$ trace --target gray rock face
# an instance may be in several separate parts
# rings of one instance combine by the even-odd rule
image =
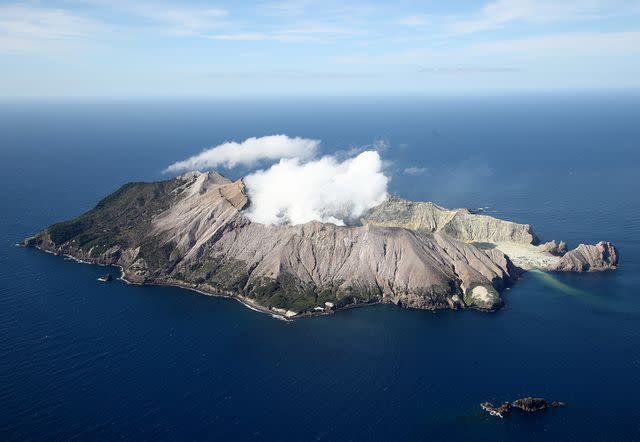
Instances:
[[[241,182],[217,184],[204,181],[198,191],[190,190],[189,195],[154,220],[155,235],[175,245],[177,254],[183,257],[173,272],[187,273],[204,258],[224,262],[233,259],[248,278],[242,289],[249,289],[266,281],[277,281],[291,277],[304,286],[314,287],[316,291],[327,290],[342,298],[351,298],[346,302],[389,302],[408,307],[428,309],[449,307],[448,298],[458,293],[462,295],[476,286],[487,286],[494,292],[493,285],[500,287],[510,278],[513,270],[507,258],[498,252],[487,253],[473,246],[441,233],[429,234],[404,228],[369,225],[344,227],[316,222],[293,226],[269,226],[251,222],[241,212],[238,205],[216,195],[241,194]],[[476,303],[473,297],[467,297],[468,305],[484,309],[494,309],[500,302],[499,295],[496,300]]]
[[[233,182],[217,173],[191,172],[174,179],[157,183],[133,183],[125,186],[99,203],[94,209],[76,219],[52,225],[35,236],[24,240],[26,244],[96,263],[121,265],[125,277],[132,282],[179,285],[210,293],[234,296],[253,306],[287,317],[324,313],[327,305],[333,310],[351,305],[381,302],[419,309],[464,308],[495,310],[503,303],[498,291],[515,278],[518,272],[509,258],[495,244],[531,245],[535,240],[531,227],[461,210],[448,210],[430,203],[416,203],[394,198],[373,209],[363,217],[361,225],[344,227],[316,222],[299,225],[268,226],[250,221],[242,212],[249,204],[242,180]],[[589,270],[596,266],[615,266],[617,255],[613,246],[600,250],[599,245],[568,253],[559,259],[567,269]]]
[[[562,257],[555,270],[560,271],[573,271],[577,272],[610,270],[616,268],[618,263],[618,253],[616,248],[609,242],[602,241],[594,245],[589,245],[581,244],[575,249],[567,253]]]
[[[557,256],[561,256],[567,253],[567,246],[564,241],[560,241],[559,243],[553,240],[539,246],[540,250]]]

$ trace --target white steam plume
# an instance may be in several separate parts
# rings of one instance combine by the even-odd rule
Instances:
[[[388,179],[382,171],[382,161],[377,151],[365,151],[354,157],[341,162],[333,157],[327,156],[317,160],[302,162],[299,158],[283,159],[266,170],[261,170],[247,176],[244,181],[251,204],[246,215],[253,221],[266,224],[300,224],[315,220],[343,225],[354,221],[367,210],[386,200]]]
[[[214,168],[220,166],[231,168],[241,164],[246,165],[251,165],[261,160],[278,160],[284,158],[296,158],[305,159],[313,157],[320,143],[319,140],[298,137],[292,138],[285,135],[271,135],[273,136],[255,137],[249,138],[241,143],[233,142],[227,142],[205,150],[199,154],[170,165],[164,172],[178,172],[188,170],[198,170]]]

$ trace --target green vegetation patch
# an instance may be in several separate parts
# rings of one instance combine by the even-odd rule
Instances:
[[[319,306],[323,307],[325,302],[338,302],[337,289],[333,288],[326,288],[318,289],[314,284],[302,282],[294,276],[288,273],[285,273],[276,279],[264,278],[252,281],[248,290],[248,296],[252,297],[259,303],[267,307],[281,308],[298,312],[304,312],[312,310],[314,307]]]
[[[68,243],[86,252],[93,248],[91,255],[96,257],[107,250],[117,245],[125,248],[137,245],[142,242],[148,231],[151,218],[155,215],[167,209],[174,201],[176,197],[172,190],[181,184],[182,180],[175,179],[167,181],[154,183],[128,183],[99,202],[93,209],[74,219],[54,224],[50,226],[38,235],[41,239],[47,232],[52,242],[57,245]],[[154,251],[152,245],[146,245],[146,258],[157,264],[167,250],[162,248]]]

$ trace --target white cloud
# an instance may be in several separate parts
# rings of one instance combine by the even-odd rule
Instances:
[[[498,0],[487,4],[483,7],[481,12],[474,17],[455,22],[452,27],[455,32],[464,33],[471,33],[496,28],[508,22],[525,17],[531,14],[535,5],[531,1],[525,0]]]
[[[218,8],[196,7],[177,7],[173,6],[169,7],[159,7],[155,4],[149,3],[132,2],[126,3],[123,7],[133,14],[140,16],[152,21],[157,22],[165,26],[168,32],[177,35],[192,35],[216,29],[222,25],[225,18],[228,14],[226,10]]]
[[[0,9],[0,53],[43,52],[54,49],[64,49],[76,45],[81,41],[98,31],[102,26],[98,23],[81,15],[61,9],[54,9],[28,6],[24,5],[2,5]]]
[[[164,172],[174,172],[198,169],[209,169],[221,166],[229,168],[240,164],[251,165],[262,160],[280,160],[267,169],[254,172],[244,178],[247,193],[251,203],[246,214],[253,221],[268,224],[300,224],[315,220],[343,225],[355,222],[366,210],[379,204],[386,199],[388,178],[382,171],[384,164],[378,152],[370,149],[386,148],[386,142],[376,140],[366,151],[354,150],[314,159],[320,141],[299,137],[293,138],[283,135],[249,138],[241,143],[227,142],[206,150],[199,154],[170,165]]]
[[[261,32],[239,32],[241,33],[217,34],[211,35],[207,37],[212,40],[229,41],[244,41],[248,42],[261,41],[290,41],[293,39],[288,36],[280,34],[273,34]]]
[[[300,224],[315,220],[342,225],[356,221],[367,210],[386,200],[388,179],[382,171],[382,160],[376,151],[365,151],[355,157],[342,161],[330,156],[304,163],[298,159],[284,159],[266,170],[259,171],[249,175],[244,180],[251,204],[246,215],[253,221],[266,224]]]
[[[522,57],[554,57],[587,56],[630,55],[640,53],[640,32],[635,31],[627,32],[581,32],[554,34],[516,39],[484,42],[469,46],[469,51],[487,55],[518,55]]]
[[[479,12],[469,17],[456,20],[452,25],[452,31],[459,33],[471,33],[499,28],[511,22],[520,20],[530,22],[547,22],[563,20],[578,20],[589,16],[602,8],[601,2],[594,0],[569,0],[565,1],[523,0],[496,0],[486,4]]]
[[[299,158],[304,159],[312,157],[320,144],[319,140],[298,137],[292,138],[285,135],[274,135],[261,137],[251,137],[240,143],[236,142],[227,142],[205,150],[199,154],[172,164],[164,172],[174,172],[199,169],[209,169],[221,166],[231,168],[240,165],[251,165],[263,160],[278,160],[282,158]]]
[[[396,24],[403,26],[412,27],[423,27],[429,23],[428,19],[421,15],[409,15],[400,18],[396,20]]]
[[[421,72],[434,74],[451,75],[485,74],[514,73],[520,70],[517,68],[502,66],[442,66],[440,67],[426,67],[419,70]]]
[[[142,19],[142,23],[137,22],[134,26],[121,25],[121,31],[137,31],[149,29],[154,29],[174,36],[191,36],[213,31],[227,24],[228,11],[222,8],[203,5],[190,5],[178,2],[161,2],[145,0],[140,1],[120,0],[82,0],[83,3],[93,8],[93,13],[109,16],[114,12],[139,19]]]
[[[305,23],[298,26],[294,27],[271,30],[267,30],[262,32],[252,31],[213,34],[206,37],[212,40],[231,41],[245,41],[249,42],[256,41],[299,42],[328,43],[337,38],[353,35],[359,33],[354,29],[336,26],[312,23]]]
[[[262,6],[266,14],[271,15],[279,16],[296,17],[304,15],[309,5],[309,0],[287,0],[285,1],[280,1],[268,3]]]
[[[421,175],[427,171],[427,167],[409,167],[404,169],[403,173],[409,175],[416,176]]]
[[[485,73],[510,74],[523,70],[519,63],[544,59],[575,57],[631,56],[640,53],[640,31],[625,31],[619,32],[611,31],[609,32],[568,32],[518,38],[503,38],[462,45],[454,49],[442,49],[429,47],[413,49],[400,52],[392,52],[370,56],[354,55],[350,57],[342,57],[335,59],[336,63],[348,65],[390,66],[439,65],[445,68],[422,67],[418,71],[423,72],[451,74],[456,73]],[[489,60],[498,60],[505,65],[499,66],[489,66],[482,64]],[[477,66],[469,66],[469,62],[479,62]],[[556,70],[566,66],[562,64],[554,67]]]

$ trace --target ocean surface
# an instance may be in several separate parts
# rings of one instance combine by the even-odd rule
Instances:
[[[0,439],[267,440],[518,440],[640,440],[640,95],[557,95],[546,96],[217,100],[3,101],[0,111]],[[184,289],[96,282],[106,268],[78,263],[15,244],[49,224],[78,215],[126,182],[165,179],[162,170],[169,164],[224,141],[279,133],[321,139],[323,153],[344,152],[367,145],[381,147],[393,194],[452,207],[484,208],[487,214],[532,225],[541,239],[565,239],[570,246],[610,239],[619,249],[622,263],[617,271],[591,274],[527,274],[504,294],[505,307],[496,313],[404,310],[390,305],[358,308],[319,318],[285,322],[251,310],[231,299],[208,297]],[[530,395],[568,402],[567,407],[525,416],[517,412],[502,420],[485,414],[478,405],[484,401],[500,402]],[[225,172],[234,179],[247,171],[241,168]]]

